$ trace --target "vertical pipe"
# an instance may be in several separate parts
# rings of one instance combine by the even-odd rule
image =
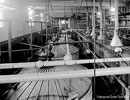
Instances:
[[[102,22],[102,0],[100,0],[100,35],[102,35],[102,30],[103,28],[102,25],[103,27]]]
[[[43,23],[41,21],[41,33],[42,35],[43,28]],[[43,36],[41,36],[40,40],[41,38],[40,42],[41,40],[41,45],[43,45]]]
[[[89,33],[89,27],[88,16],[89,18],[88,13],[88,9],[87,4],[87,0],[86,1],[86,10],[87,8],[86,12],[86,16],[87,28],[87,33]]]
[[[102,0],[100,0],[100,33],[99,40],[101,40],[102,47],[100,48],[102,48],[101,53],[102,51],[101,56],[102,58],[104,54],[103,41],[104,41],[103,30],[103,13],[102,4]]]
[[[66,44],[67,48],[67,54],[70,55],[69,44],[68,43]],[[66,33],[66,42],[68,42],[68,37]]]
[[[32,47],[33,42],[32,44],[33,41],[32,30],[32,23],[33,23],[31,19],[30,24],[30,45],[31,43],[30,47],[31,51],[31,55],[33,54]]]
[[[49,17],[48,14],[48,0],[46,0],[46,44],[47,44],[48,36],[48,18],[47,17]]]
[[[115,31],[119,30],[118,29],[118,23],[119,25],[118,20],[118,0],[114,0],[115,2]],[[115,33],[117,33],[116,31]]]
[[[94,25],[93,27],[94,21],[94,15],[93,11],[94,7],[93,6],[91,10],[92,12],[92,32],[93,30],[93,29]]]
[[[43,27],[43,23],[41,21],[41,32],[42,34]]]
[[[93,85],[93,94],[94,100],[96,100],[96,77],[95,79],[96,73],[96,66],[95,62],[96,56],[95,57],[96,51],[96,44],[95,43],[96,43],[95,39],[96,41],[95,37],[96,39],[95,35],[96,37],[95,32],[95,27],[96,29],[95,24],[95,0],[93,0],[93,27],[94,39],[94,72]]]
[[[11,44],[12,40],[11,42],[12,37],[11,28],[11,21],[9,21],[8,24],[8,48],[9,60],[10,64],[12,60],[12,42]]]
[[[130,97],[129,96],[130,92],[129,94],[129,89],[125,88],[125,100],[129,100]]]
[[[69,16],[68,21],[68,28],[71,28],[70,21],[71,20]]]
[[[60,17],[58,23],[59,21],[59,30],[61,26],[61,22]]]
[[[89,29],[89,15],[88,11],[89,13],[89,8],[87,6],[87,32],[89,33],[90,32]]]
[[[104,16],[103,19],[104,17],[103,22],[104,22],[103,25],[104,30],[105,28],[105,24],[106,22],[105,15],[106,17],[105,13],[106,15],[105,10],[104,8],[103,12]]]

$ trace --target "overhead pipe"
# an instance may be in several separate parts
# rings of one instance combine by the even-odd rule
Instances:
[[[31,44],[19,42],[17,42],[17,43],[25,45],[31,46],[39,48],[43,48],[43,49],[47,47],[47,46],[42,47],[44,46],[42,46]]]
[[[71,44],[80,43],[84,43],[89,42],[89,40],[87,41],[80,41],[68,42],[55,42],[49,43],[54,45],[61,44]]]
[[[94,63],[94,59],[86,59],[84,60],[74,60],[60,61],[41,61],[33,62],[19,63],[14,63],[0,64],[0,69],[16,68],[24,68],[28,67],[28,68],[32,67],[36,67],[51,66],[55,66],[66,65],[81,64]],[[111,62],[124,61],[130,61],[130,57],[127,57],[123,58],[109,58],[99,59],[95,59],[95,63],[107,62]]]
[[[34,23],[45,23],[47,22],[39,21],[28,20],[25,22],[31,23],[29,22]]]
[[[32,49],[24,49],[12,50],[12,52],[19,52],[26,51],[35,50],[39,50],[39,48],[34,48]],[[9,51],[1,51],[0,53],[7,53]]]
[[[42,73],[38,73],[26,74],[10,75],[1,75],[0,78],[0,83],[14,83],[19,82],[34,81],[48,80],[57,79],[74,78],[89,77],[94,77],[94,69],[89,69],[85,70],[80,70],[66,71],[58,72]],[[106,68],[102,68],[96,69],[96,77],[102,76],[115,75],[126,74],[130,74],[130,66],[126,67],[120,67]]]
[[[129,26],[122,26],[118,27],[119,29],[124,28],[129,28]],[[108,27],[108,29],[115,28],[113,27]]]

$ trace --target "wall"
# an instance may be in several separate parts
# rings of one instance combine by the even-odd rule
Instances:
[[[11,21],[11,28],[12,38],[19,36],[21,36],[29,33],[30,32],[30,28],[27,22],[28,18],[28,14],[27,10],[28,11],[27,7],[23,6],[25,7],[21,7],[15,10],[5,10],[4,13],[4,19],[10,19]],[[6,21],[5,26],[4,28],[0,28],[0,42],[8,39],[8,24]],[[33,33],[34,32],[42,30],[41,29],[41,27],[40,23],[36,23],[32,28]]]

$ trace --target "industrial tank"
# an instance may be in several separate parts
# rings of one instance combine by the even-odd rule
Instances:
[[[57,44],[59,45],[55,45],[53,46],[51,51],[54,55],[54,59],[57,60],[63,60],[64,56],[65,56],[67,51],[67,47],[66,44]],[[70,55],[71,54],[72,55],[72,59],[75,60],[79,59],[79,49],[75,46],[71,44],[69,44]],[[60,43],[65,42],[65,40],[62,36],[62,38],[60,38],[58,42]],[[73,42],[75,41],[70,38],[68,38],[68,42]]]
[[[87,78],[75,78],[71,79],[61,79],[49,80],[45,80],[29,82],[22,82],[18,83],[17,87],[10,89],[8,92],[5,100],[77,100],[75,99],[82,100],[92,100],[92,86],[91,79]],[[18,74],[25,74],[40,73],[44,73],[59,72],[63,71],[78,70],[86,69],[86,68],[80,65],[73,65],[71,66],[57,66],[53,67],[39,68],[24,69]]]

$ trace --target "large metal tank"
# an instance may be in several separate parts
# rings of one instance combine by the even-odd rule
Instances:
[[[8,92],[5,100],[73,100],[71,99],[76,100],[73,98],[77,97],[80,100],[92,100],[92,86],[91,79],[87,78],[74,78],[72,79],[65,79],[47,80],[40,81],[26,82],[20,82],[14,90],[14,88],[9,90]],[[47,73],[63,71],[78,70],[86,69],[86,68],[80,65],[75,65],[71,66],[59,66],[55,67],[43,68],[39,69],[37,68],[26,69],[22,70],[20,74],[33,73]]]
[[[61,44],[57,45],[54,45],[52,48],[52,52],[54,55],[54,59],[57,60],[63,60],[63,59],[67,52],[67,48],[66,44]],[[70,55],[71,54],[72,55],[72,59],[75,60],[79,59],[79,49],[73,45],[71,44],[69,44]],[[64,38],[60,38],[59,41],[59,43],[65,42]],[[68,38],[68,42],[73,42],[75,41],[70,38]]]

